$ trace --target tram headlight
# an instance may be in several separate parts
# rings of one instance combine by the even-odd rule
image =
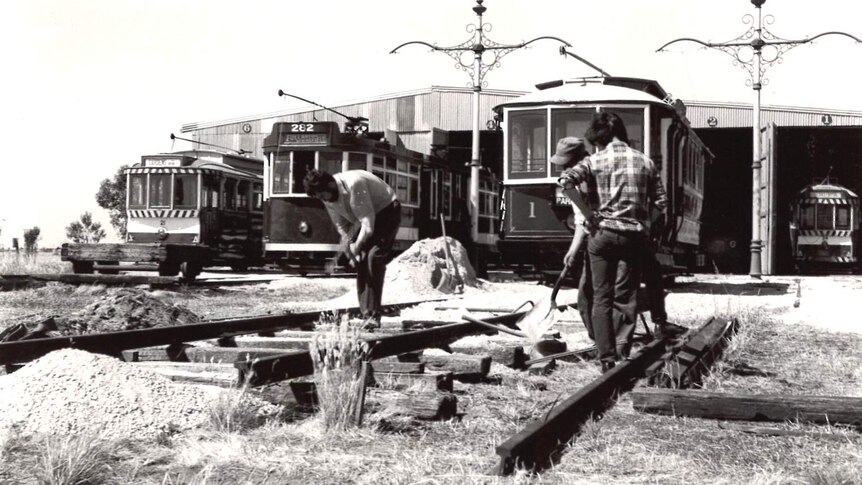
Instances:
[[[157,235],[158,239],[162,241],[166,240],[168,236],[168,232],[167,231],[164,227],[159,227],[157,230]]]
[[[301,221],[298,228],[300,233],[304,235],[305,235],[309,232],[310,228],[306,221]]]
[[[134,242],[134,237],[131,233],[127,233],[126,237],[126,241],[130,243]]]

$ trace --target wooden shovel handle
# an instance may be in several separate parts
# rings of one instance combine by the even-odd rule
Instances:
[[[561,272],[558,277],[553,288],[551,296],[551,301],[554,302],[559,291],[563,280],[567,274],[570,268],[570,265],[566,264]]]

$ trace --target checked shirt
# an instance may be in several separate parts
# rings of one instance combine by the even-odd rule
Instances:
[[[667,197],[654,163],[641,152],[631,148],[625,142],[613,141],[603,150],[583,160],[573,167],[564,171],[557,183],[566,188],[577,187],[581,182],[593,179],[598,193],[599,205],[597,212],[600,219],[599,227],[622,231],[647,232],[649,225],[649,210],[651,206],[663,211],[667,205]]]

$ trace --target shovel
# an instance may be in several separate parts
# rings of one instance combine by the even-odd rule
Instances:
[[[538,341],[544,333],[554,325],[555,321],[555,313],[557,305],[555,299],[560,289],[562,282],[571,267],[567,264],[558,276],[549,299],[548,298],[540,300],[515,323],[527,335],[529,340]]]
[[[439,216],[441,223],[442,236],[444,241],[444,250],[446,259],[447,269],[442,275],[441,279],[437,286],[436,290],[448,293],[458,293],[460,294],[464,292],[464,283],[457,266],[452,255],[451,250],[446,233],[445,223],[442,212]]]
[[[349,246],[353,240],[358,235],[361,225],[357,225],[352,227],[346,238],[340,244],[338,252],[331,259],[327,260],[324,267],[326,274],[331,274],[335,271],[342,256],[347,254]],[[353,260],[349,263],[353,266]]]

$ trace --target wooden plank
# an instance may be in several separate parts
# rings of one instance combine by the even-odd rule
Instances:
[[[407,374],[421,374],[425,372],[425,364],[420,362],[410,362],[384,361],[379,360],[375,361],[372,361],[372,371],[376,374],[394,373]]]
[[[398,373],[394,372],[382,373],[374,372],[373,377],[376,385],[385,388],[402,390],[408,388],[414,388],[452,392],[454,378],[452,372],[443,372],[431,371],[427,373]]]
[[[189,362],[220,363],[232,363],[250,360],[263,357],[269,357],[284,354],[284,349],[261,348],[217,347],[185,347],[184,352]]]
[[[477,381],[487,376],[490,370],[492,360],[490,356],[480,356],[474,355],[453,353],[445,355],[427,355],[423,354],[420,359],[425,365],[426,369],[430,370],[453,373],[454,378],[461,381]]]
[[[149,244],[120,244],[100,243],[98,244],[63,244],[61,251],[61,259],[65,261],[114,261],[137,262],[159,262],[167,260],[168,251],[165,245]]]
[[[615,395],[628,389],[636,379],[642,376],[645,369],[664,353],[664,341],[653,341],[642,348],[627,361],[621,363],[580,390],[552,409],[545,418],[531,422],[522,430],[497,447],[496,451],[500,458],[497,473],[503,475],[511,474],[517,466],[539,470],[549,465],[551,455],[562,449],[570,439],[580,431],[580,426],[590,417],[603,413],[609,406],[609,402]]]
[[[633,407],[640,411],[657,414],[727,420],[762,421],[801,421],[822,424],[843,424],[858,425],[862,424],[862,398],[850,397],[779,395],[748,395],[720,393],[692,390],[646,388],[637,390],[632,393]]]
[[[168,277],[137,275],[121,275],[89,274],[57,273],[54,274],[3,275],[4,281],[8,281],[23,282],[27,281],[38,282],[59,282],[67,284],[100,284],[112,286],[123,286],[149,284],[150,285],[174,285],[180,282],[179,277]]]
[[[852,442],[860,439],[858,433],[815,432],[802,430],[790,430],[779,428],[739,424],[719,423],[719,428],[734,431],[763,436],[786,437],[800,437],[812,439],[824,439],[845,442]]]
[[[408,416],[421,420],[447,420],[455,416],[457,412],[457,399],[455,395],[450,393],[432,392],[405,393],[398,391],[369,388],[366,397],[368,403],[374,406],[383,408],[387,416]]]
[[[738,321],[712,318],[698,330],[694,333],[689,341],[683,343],[678,352],[668,362],[666,366],[667,371],[656,379],[656,384],[668,387],[683,388],[698,384],[702,375],[718,356],[726,344],[727,340],[736,327]]]
[[[148,367],[149,370],[165,377],[175,382],[194,384],[203,384],[229,388],[239,386],[238,375],[235,369],[230,369],[234,372],[196,370],[190,371],[182,368],[170,367]]]

